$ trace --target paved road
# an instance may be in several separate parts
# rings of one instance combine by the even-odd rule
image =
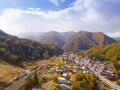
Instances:
[[[103,76],[98,75],[100,76],[98,77],[102,80],[104,80],[104,82],[105,82],[111,87],[116,90],[120,90],[120,86],[107,79]]]
[[[41,70],[41,69],[44,67],[40,68],[42,66],[38,67],[36,70],[38,71],[34,72],[36,71],[31,71],[31,73],[26,75],[22,78],[17,81],[12,83],[11,85],[4,89],[5,90],[17,90],[23,86],[25,85],[25,83],[26,79],[32,76],[37,72]],[[25,77],[27,78],[24,78]]]
[[[120,90],[120,86],[109,80],[103,76],[101,75],[93,69],[94,68],[88,67],[95,72],[94,73],[98,78],[99,76],[99,79],[106,83],[108,85],[113,89],[116,90]]]
[[[21,87],[25,85],[25,79],[23,78],[15,82],[7,88],[4,90],[18,90],[20,87],[21,85]]]

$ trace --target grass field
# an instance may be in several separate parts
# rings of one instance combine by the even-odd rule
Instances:
[[[22,69],[16,66],[10,64],[2,60],[0,60],[0,81],[3,82],[8,82],[12,80],[13,80],[13,78],[19,74],[22,70]]]

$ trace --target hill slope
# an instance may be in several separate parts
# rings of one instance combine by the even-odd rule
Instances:
[[[114,44],[104,46],[100,46],[94,47],[86,51],[85,52],[85,56],[87,56],[92,59],[97,60],[103,61],[107,61],[114,64],[114,67],[118,70],[119,70],[120,73],[120,41],[117,42],[113,43]]]
[[[115,40],[100,32],[92,32],[94,33],[90,32],[81,31],[77,33],[70,38],[65,44],[63,48],[65,51],[69,51],[73,50],[76,51],[88,49],[94,46],[99,45],[103,45],[110,44],[114,42],[115,42]]]
[[[0,58],[1,58],[11,63],[17,63],[21,62],[25,60],[37,59],[41,59],[45,57],[56,55],[61,54],[62,52],[62,50],[56,46],[50,46],[46,45],[36,42],[31,41],[26,39],[21,39],[14,36],[10,35],[6,33],[1,30],[0,31]]]
[[[120,41],[119,41],[117,42],[116,42],[112,44],[104,46],[97,46],[90,49],[86,51],[86,56],[88,53],[88,56],[92,58],[92,57],[96,59],[103,60],[112,61],[116,60],[119,61],[120,59]]]
[[[65,38],[61,35],[61,33],[53,31],[49,32],[48,32],[42,35],[41,36],[34,39],[35,40],[44,44],[57,45],[61,47],[63,46],[65,42]]]
[[[10,82],[14,77],[14,76],[19,75],[21,71],[23,71],[23,69],[21,69],[21,68],[6,62],[7,61],[4,61],[0,59],[0,82],[5,82],[6,84]],[[2,86],[1,83],[0,86]]]
[[[49,32],[41,34],[34,36],[34,38],[30,38],[28,39],[34,40],[38,42],[40,42],[44,44],[55,45],[57,45],[62,48],[66,41],[67,40],[72,37],[72,36],[76,33],[72,31],[66,32],[61,33],[61,32],[52,31],[50,32]]]
[[[69,32],[65,32],[61,33],[65,40],[66,41],[70,39],[75,33],[76,32],[70,31]]]

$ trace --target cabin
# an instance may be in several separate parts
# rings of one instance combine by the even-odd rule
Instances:
[[[86,66],[83,66],[82,69],[83,69],[83,73],[88,73],[93,74],[95,72]]]
[[[68,74],[67,76],[67,73],[63,73],[62,77],[63,76],[65,78],[67,78]]]
[[[60,84],[60,86],[61,90],[70,90],[70,87],[68,85],[64,84]]]
[[[65,66],[62,66],[58,69],[62,72],[67,72],[68,70],[69,69]]]
[[[75,73],[77,72],[77,69],[72,69],[72,72]]]
[[[67,82],[67,80],[63,77],[58,77],[58,83],[62,84],[66,84]]]

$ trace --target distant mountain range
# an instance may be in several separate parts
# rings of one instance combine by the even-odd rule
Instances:
[[[91,32],[81,31],[75,34],[64,44],[63,49],[66,51],[70,51],[68,50],[72,51],[70,50],[74,51],[85,50],[95,46],[104,45],[110,44],[114,42],[115,42],[115,40],[101,32]]]
[[[115,40],[120,41],[120,37],[113,37]]]
[[[61,33],[61,32],[52,31],[50,32],[45,33],[38,35],[37,34],[35,38],[32,38],[32,40],[34,40],[38,42],[40,42],[44,44],[54,45],[58,45],[59,47],[63,48],[64,51],[74,51],[85,50],[95,46],[104,45],[110,44],[116,41],[117,40],[115,40],[112,38],[108,36],[101,32],[86,32],[88,31],[73,32],[73,31]]]
[[[66,32],[62,32],[62,33],[54,31],[52,31],[50,32],[45,33],[41,32],[35,33],[29,32],[21,33],[17,35],[18,37],[23,38],[29,39],[32,40],[46,44],[53,44],[51,45],[55,44],[61,47],[64,45],[65,41],[66,41],[76,33],[72,31]]]
[[[2,59],[8,61],[8,62],[17,64],[17,63],[27,60],[33,60],[45,58],[56,55],[62,54],[62,48],[61,50],[58,46],[54,45],[50,45],[52,46],[43,44],[37,42],[26,39],[22,39],[15,36],[10,35],[6,33],[1,30],[0,31],[0,59]]]
[[[36,32],[38,33],[30,32],[24,32],[16,35],[20,38],[32,39],[31,40],[45,33],[41,32]]]
[[[35,38],[34,40],[45,44],[56,45],[57,45],[61,47],[63,46],[65,42],[65,38],[61,35],[61,33],[53,31],[52,32],[48,32]]]
[[[64,32],[60,34],[64,37],[65,41],[69,40],[76,32],[70,31],[68,32]]]

